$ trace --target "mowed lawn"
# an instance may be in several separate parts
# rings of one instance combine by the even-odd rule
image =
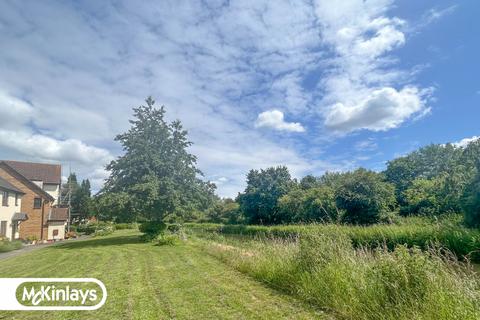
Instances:
[[[139,233],[131,231],[118,231],[107,237],[69,242],[27,253],[0,261],[0,277],[94,277],[104,282],[108,291],[107,303],[101,309],[94,311],[48,311],[8,312],[0,311],[0,319],[190,319],[322,319],[327,318],[321,312],[280,293],[268,288],[245,275],[235,271],[190,243],[174,246],[160,246],[139,242]]]

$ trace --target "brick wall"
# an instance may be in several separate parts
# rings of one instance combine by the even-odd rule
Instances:
[[[41,239],[41,230],[43,229],[43,240],[47,238],[48,227],[47,224],[48,213],[49,213],[51,204],[34,191],[25,183],[11,174],[0,165],[0,176],[25,193],[22,198],[20,211],[28,215],[28,220],[20,222],[19,233],[20,238],[25,238],[28,236],[35,236],[39,239]],[[42,198],[43,208],[38,209],[34,209],[34,198],[37,197]],[[42,225],[42,211],[43,213],[43,226]]]

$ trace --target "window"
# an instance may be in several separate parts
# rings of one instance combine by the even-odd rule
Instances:
[[[40,209],[42,205],[42,199],[40,198],[34,198],[34,209]]]
[[[7,225],[7,221],[1,221],[0,226],[0,237],[6,237]]]
[[[59,230],[58,229],[54,229],[53,232],[53,237],[54,237],[58,236],[59,232]]]
[[[2,206],[8,206],[8,199],[9,193],[7,191],[3,191],[2,202]]]
[[[19,194],[17,192],[15,195],[15,206],[19,206],[18,205]]]

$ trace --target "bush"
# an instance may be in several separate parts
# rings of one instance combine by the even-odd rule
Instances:
[[[148,242],[148,241],[152,241],[158,238],[158,236],[162,234],[165,230],[167,227],[165,223],[156,221],[150,221],[148,222],[144,222],[139,226],[139,230],[143,233],[142,238],[142,240]]]
[[[75,231],[69,231],[71,232],[67,232],[65,236],[66,239],[75,238],[77,238],[78,235],[77,234]]]
[[[7,239],[3,239],[2,241],[0,238],[0,252],[7,252],[20,249],[21,247],[22,249],[22,242],[19,240],[15,240],[11,241]]]
[[[88,223],[78,225],[77,230],[78,233],[85,233],[83,234],[89,235],[97,233],[102,234],[103,231],[112,233],[115,229],[115,225],[113,223],[109,222],[86,222]]]
[[[157,245],[161,246],[165,245],[169,245],[172,246],[177,245],[180,241],[178,235],[174,234],[163,234],[159,236],[158,239]]]
[[[139,226],[135,223],[116,223],[115,226],[115,230],[133,229],[137,229],[138,227]]]
[[[30,235],[25,238],[25,239],[27,243],[32,243],[38,240],[37,236],[35,235]]]
[[[94,232],[93,236],[104,236],[109,235],[113,233],[115,229],[114,229],[113,225],[106,225],[105,227],[99,228]]]
[[[338,208],[336,204],[335,193],[334,189],[328,186],[322,186],[318,187],[312,188],[306,190],[300,189],[296,189],[283,196],[278,200],[279,214],[282,221],[287,222],[299,223],[300,222],[334,222],[339,221],[343,213]]]
[[[383,175],[362,168],[345,174],[343,183],[336,192],[336,202],[339,209],[345,210],[342,221],[348,223],[365,225],[377,223],[381,220],[383,215],[394,210],[396,203],[394,185],[384,181]]]

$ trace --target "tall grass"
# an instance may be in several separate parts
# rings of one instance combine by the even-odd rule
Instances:
[[[267,239],[229,244],[204,241],[203,244],[208,252],[220,258],[242,271],[271,286],[296,296],[331,313],[340,319],[480,319],[480,280],[467,265],[459,263],[447,253],[431,249],[425,251],[400,245],[391,251],[381,247],[370,249],[363,247],[354,247],[350,238],[341,228],[337,227],[337,232],[325,233],[307,230],[295,239]]]
[[[198,233],[214,233],[287,238],[313,231],[325,234],[333,234],[340,232],[350,239],[354,247],[367,247],[371,248],[384,247],[392,250],[398,245],[403,245],[410,248],[417,247],[425,250],[432,246],[441,247],[453,253],[460,258],[467,258],[473,261],[480,262],[480,230],[466,228],[455,222],[450,221],[428,222],[423,219],[410,219],[405,223],[388,225],[356,226],[326,224],[300,225],[265,226],[230,225],[210,224],[186,224],[186,227]]]

